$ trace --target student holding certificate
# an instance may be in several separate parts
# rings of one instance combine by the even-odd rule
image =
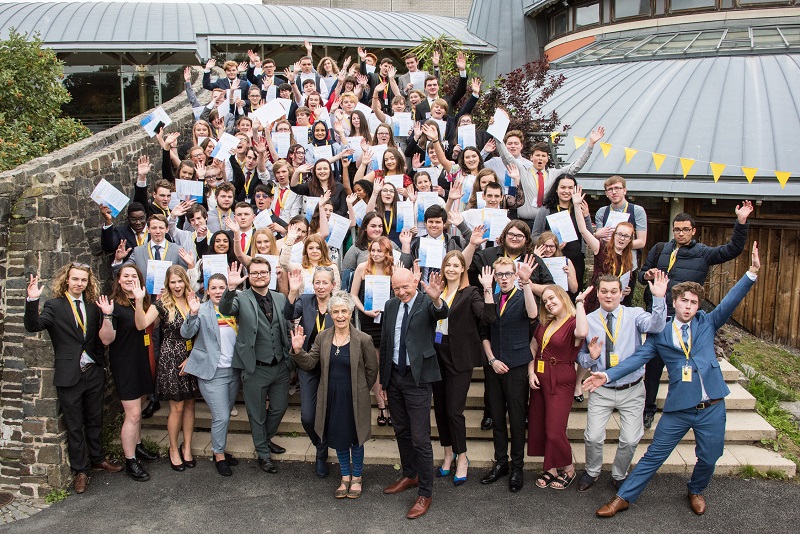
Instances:
[[[334,209],[334,213],[347,217],[348,211],[346,200],[347,194],[343,186],[334,179],[331,162],[321,158],[312,165],[301,165],[295,168],[291,183],[293,192],[299,195],[317,197],[322,197],[329,193],[329,197]],[[311,171],[311,180],[307,183],[299,183],[300,175],[306,171]]]

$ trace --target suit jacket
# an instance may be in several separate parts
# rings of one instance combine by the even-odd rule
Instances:
[[[145,211],[148,218],[154,214],[162,214],[168,217],[169,216],[169,212],[162,209],[158,206],[152,203],[148,198],[148,186],[143,186],[135,185],[134,190],[133,201],[141,203],[145,207]]]
[[[692,346],[689,362],[692,368],[692,382],[682,382],[682,369],[686,364],[686,357],[681,347],[676,347],[673,341],[673,321],[668,322],[666,326],[660,333],[648,336],[646,343],[631,356],[606,372],[609,382],[613,382],[637,370],[656,355],[661,356],[668,370],[669,388],[663,411],[668,412],[689,409],[700,403],[702,399],[701,382],[697,375],[702,376],[702,383],[710,399],[721,399],[730,393],[723,377],[714,348],[714,339],[716,331],[724,325],[755,282],[745,275],[725,296],[718,306],[711,313],[699,311],[690,324]]]
[[[496,307],[494,303],[488,304],[484,301],[482,290],[478,289],[473,286],[468,286],[457,292],[449,310],[448,319],[448,338],[454,366],[457,371],[465,372],[482,365],[484,361],[484,355],[481,342],[480,328],[490,325],[496,321]]]
[[[315,294],[300,294],[294,303],[290,303],[287,298],[283,311],[284,316],[287,321],[293,321],[300,317],[300,324],[307,336],[303,349],[309,351],[309,334],[313,331],[318,312],[317,302],[317,298]],[[330,314],[325,314],[323,329],[333,328],[334,324]]]
[[[254,373],[256,364],[256,358],[254,347],[259,326],[266,327],[266,320],[251,289],[238,292],[226,289],[217,308],[222,314],[236,316],[239,329],[236,342],[232,365],[234,368],[243,369],[248,373]],[[273,319],[279,320],[281,332],[283,337],[283,363],[291,367],[291,361],[289,357],[291,343],[288,333],[288,324],[282,312],[286,304],[286,297],[275,291],[269,291],[273,304]]]
[[[477,287],[481,287],[479,281],[479,276],[484,266],[492,266],[499,257],[505,253],[503,247],[497,246],[492,247],[488,247],[482,251],[478,251],[474,254],[472,263],[468,272],[471,285]],[[548,285],[554,283],[553,278],[549,270],[540,257],[537,256],[535,262],[537,266],[531,277],[532,282],[539,285]],[[493,283],[493,290],[497,288],[494,281]]]
[[[363,445],[369,439],[371,431],[371,403],[370,390],[374,384],[378,375],[378,363],[375,358],[372,337],[358,330],[351,323],[350,328],[350,367],[352,398],[352,407],[356,425],[356,431],[359,445]],[[318,334],[310,351],[302,351],[291,355],[299,368],[311,371],[319,365],[321,370],[320,381],[318,387],[315,420],[315,431],[319,437],[324,435],[328,409],[327,405],[331,350],[335,329],[329,328]]]
[[[131,250],[125,259],[128,259],[133,250],[133,246],[136,242],[136,237],[130,225],[129,224],[111,226],[102,228],[101,233],[101,248],[106,253],[114,253],[123,239],[126,241],[126,246],[131,246]]]
[[[210,72],[204,72],[202,84],[204,88],[210,91],[215,88],[219,88],[227,90],[231,88],[231,81],[225,76],[219,77],[213,84],[210,80]],[[240,83],[239,90],[241,90],[241,99],[247,101],[247,94],[251,83],[248,80],[240,78]]]
[[[210,300],[202,304],[197,315],[189,314],[183,323],[180,331],[182,338],[191,339],[196,337],[185,368],[185,372],[204,380],[210,380],[214,375],[218,366],[221,354],[221,341],[219,327],[213,304]]]
[[[398,87],[402,96],[408,97],[408,93],[405,91],[405,87],[411,82],[411,74],[408,72],[398,77]],[[433,75],[438,79],[440,78],[440,69],[435,67]],[[420,71],[423,76],[423,80],[430,74],[425,71]],[[417,88],[421,90],[424,88]]]
[[[456,89],[451,97],[441,96],[448,104],[449,110],[453,110],[455,105],[461,100],[466,93],[467,89],[467,76],[463,77],[459,77],[459,81]],[[415,113],[414,117],[416,121],[424,121],[429,117],[425,114],[430,114],[430,105],[426,96],[415,108]]]
[[[426,294],[418,292],[413,306],[409,311],[406,339],[407,354],[410,364],[410,370],[416,384],[432,383],[441,380],[441,376],[434,344],[436,321],[447,317],[449,312],[447,304],[443,302],[441,308],[437,311],[432,300]],[[395,341],[395,326],[401,303],[400,298],[394,297],[386,303],[383,318],[380,353],[380,371],[381,383],[384,389],[388,388],[392,367],[393,354],[395,342],[399,343],[399,339]]]
[[[112,269],[115,276],[123,265],[133,264],[140,269],[146,281],[147,277],[147,270],[148,260],[151,259],[149,251],[150,241],[148,240],[145,244],[135,247],[131,255],[123,263],[113,266]],[[180,245],[166,241],[164,242],[169,244],[165,251],[162,248],[162,260],[169,261],[182,267],[187,268],[187,264],[180,258],[179,251]]]
[[[76,385],[81,376],[80,363],[81,356],[84,350],[101,368],[105,366],[104,347],[98,336],[101,323],[101,314],[95,303],[84,300],[83,312],[87,331],[85,336],[75,321],[73,312],[66,296],[46,301],[40,314],[38,307],[39,300],[25,302],[24,325],[27,332],[48,331],[53,346],[55,359],[53,384],[57,387],[70,387]]]

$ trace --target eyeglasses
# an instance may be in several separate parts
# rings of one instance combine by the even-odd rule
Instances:
[[[513,272],[495,272],[495,277],[499,279],[505,279],[513,277],[515,273]]]
[[[616,237],[622,240],[626,240],[625,241],[632,239],[632,235],[616,233],[615,236]]]
[[[89,269],[91,268],[89,264],[76,262],[71,262],[70,267],[78,268],[83,269]]]
[[[610,187],[605,189],[605,191],[611,193],[615,193],[623,190],[625,188],[618,186],[614,187]]]
[[[692,227],[686,228],[679,228],[675,227],[677,228],[673,228],[673,233],[679,234],[682,233],[690,233],[693,229]]]
[[[267,194],[263,193],[257,193],[253,196],[257,199],[265,199],[270,197]]]
[[[515,240],[521,240],[525,239],[525,235],[524,234],[520,234],[508,232],[506,235],[507,237],[512,239]]]
[[[146,220],[146,217],[144,216],[140,216],[142,217],[128,217],[128,220],[131,222],[142,222]]]
[[[252,272],[252,270],[249,274],[250,277],[255,278],[265,278],[269,276],[270,275],[270,271],[268,270],[266,271],[262,271]]]
[[[554,250],[557,248],[556,245],[550,244],[546,245],[542,245],[542,248],[546,250]]]

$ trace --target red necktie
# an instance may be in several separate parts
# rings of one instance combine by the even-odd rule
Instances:
[[[246,240],[246,233],[242,233],[241,236],[241,247],[243,252],[246,253],[248,252],[245,250]]]
[[[537,207],[541,207],[543,205],[544,193],[544,180],[542,171],[537,171],[537,175],[538,179],[537,186],[538,189],[537,194]]]

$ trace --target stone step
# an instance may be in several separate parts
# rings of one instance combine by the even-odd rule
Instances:
[[[723,455],[717,463],[715,475],[729,476],[737,474],[743,466],[750,465],[762,472],[770,470],[779,471],[789,477],[795,477],[796,465],[775,452],[755,445],[737,444],[726,444]],[[399,467],[399,455],[394,440],[373,438],[365,444],[365,464],[370,465],[393,465]],[[274,440],[288,450],[285,454],[272,456],[276,460],[304,461],[309,463],[309,474],[315,458],[315,450],[305,436],[294,437],[282,436]],[[660,473],[690,474],[695,464],[694,445],[680,443],[660,469]],[[486,469],[492,466],[493,450],[491,441],[468,440],[467,447],[471,468]],[[255,459],[255,453],[251,437],[245,434],[232,434],[228,436],[227,451],[237,457],[244,459]],[[211,459],[210,433],[205,432],[195,432],[192,445],[193,453],[199,461]],[[168,444],[166,430],[147,428],[141,433],[166,448]],[[582,469],[584,462],[584,443],[572,443],[573,457],[577,469]],[[610,469],[616,450],[616,444],[605,444],[603,468],[607,473]],[[542,470],[542,457],[526,458],[525,469],[538,472]],[[435,465],[441,462],[443,450],[437,444],[433,445]],[[633,462],[634,466],[647,450],[643,443],[638,447]],[[328,461],[335,463],[335,453],[331,450]],[[470,474],[471,479],[481,475],[473,470]]]
[[[725,438],[727,443],[751,443],[765,439],[774,439],[777,433],[768,423],[755,412],[741,411],[730,411],[727,415],[726,433]],[[278,431],[282,435],[306,435],[301,423],[299,406],[290,406],[285,414]],[[467,438],[471,439],[492,440],[492,430],[484,431],[480,429],[482,410],[465,410]],[[587,411],[571,411],[568,425],[567,434],[570,440],[582,441],[587,418]],[[245,406],[238,406],[239,414],[231,418],[229,429],[231,433],[240,433],[251,434]],[[203,402],[197,402],[196,406],[195,429],[210,430],[211,416],[208,406]],[[615,412],[608,421],[605,440],[609,442],[619,440],[620,416]],[[166,428],[166,421],[169,411],[169,407],[163,407],[150,419],[145,421],[146,426],[151,427]],[[372,437],[393,439],[394,435],[392,427],[372,425]],[[649,442],[662,413],[658,413],[652,428],[644,432],[643,441]],[[431,411],[431,420],[432,436],[437,439],[439,435],[434,415]],[[695,439],[691,430],[682,441],[690,443]],[[373,422],[378,414],[377,409],[373,408]]]

